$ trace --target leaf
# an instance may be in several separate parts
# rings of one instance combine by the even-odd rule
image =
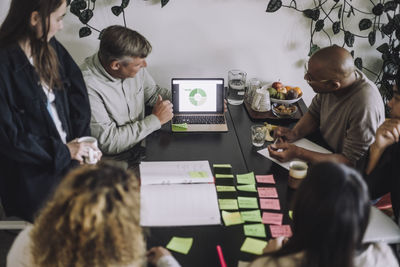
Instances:
[[[312,19],[313,17],[313,10],[309,9],[307,9],[303,11],[304,16],[306,16],[308,18]]]
[[[355,59],[354,63],[356,67],[360,70],[362,70],[362,66],[363,68],[362,63],[362,59],[359,57]]]
[[[313,11],[312,18],[315,22],[316,21],[319,19],[320,14],[320,10],[319,9],[314,9]]]
[[[373,46],[375,44],[376,38],[376,31],[371,31],[368,35],[368,40],[370,45]]]
[[[122,0],[121,6],[122,8],[126,8],[129,4],[130,0]]]
[[[389,44],[387,43],[385,43],[376,48],[376,50],[380,52],[381,53],[385,53],[389,52]]]
[[[360,31],[366,30],[370,28],[372,25],[372,21],[369,19],[364,19],[366,18],[362,19],[359,23],[359,27]]]
[[[275,12],[280,9],[282,5],[282,1],[280,0],[270,0],[270,2],[268,4],[266,12],[271,12],[269,13]]]
[[[70,10],[71,13],[79,17],[80,13],[80,10],[78,8],[74,7],[71,5]]]
[[[379,16],[382,15],[382,14],[384,10],[384,6],[380,3],[376,5],[375,5],[373,9],[372,8],[372,12],[375,16]]]
[[[355,34],[350,33],[352,32],[346,31],[345,34],[344,38],[345,42],[348,47],[352,47],[354,43],[355,38],[354,35]]]
[[[340,32],[340,21],[337,21],[333,23],[332,26],[332,30],[334,34],[336,34]]]
[[[85,26],[85,27],[80,28],[79,33],[79,37],[81,38],[91,35],[92,32],[90,28]]]
[[[384,11],[386,12],[391,11],[395,11],[397,7],[397,3],[394,1],[388,1],[390,2],[386,2],[384,5]]]
[[[310,57],[316,52],[321,49],[320,48],[319,46],[314,44],[314,45],[311,46],[310,49],[308,56]]]
[[[89,9],[85,9],[87,10],[82,11],[79,16],[79,20],[84,24],[87,24],[89,21],[93,16],[93,11]]]
[[[394,61],[390,60],[384,62],[383,71],[386,75],[393,76],[393,77],[397,74],[399,66]]]
[[[168,4],[169,0],[161,0],[161,6],[162,8]]]
[[[315,30],[318,32],[322,30],[324,26],[324,20],[318,20],[315,25]]]
[[[387,35],[391,35],[394,31],[395,29],[393,20],[391,21],[390,21],[386,24],[381,27],[381,31],[385,34]]]
[[[292,0],[290,3],[289,7],[296,9],[297,9],[297,4],[295,0]]]
[[[71,2],[71,7],[73,6],[79,9],[80,10],[86,9],[87,8],[87,4],[85,0],[75,0]]]
[[[354,10],[352,6],[347,14],[347,18],[348,18],[353,14],[354,16]]]
[[[112,13],[116,16],[119,16],[123,10],[123,8],[119,6],[113,6],[111,9]]]
[[[353,59],[354,57],[354,51],[353,49],[350,53],[352,57]]]

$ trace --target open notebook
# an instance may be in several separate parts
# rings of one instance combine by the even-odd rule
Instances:
[[[220,216],[214,180],[208,161],[164,161],[160,162],[141,162],[140,167],[141,187],[140,191],[141,197],[141,220],[140,224],[143,226],[174,226],[197,225],[204,225],[221,224]]]

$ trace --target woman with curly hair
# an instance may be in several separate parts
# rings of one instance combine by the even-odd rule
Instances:
[[[125,267],[143,266],[146,254],[145,245],[139,218],[140,209],[139,184],[134,174],[110,163],[101,162],[97,165],[87,165],[73,171],[63,179],[52,198],[43,209],[36,220],[34,225],[28,227],[18,235],[8,255],[7,266],[38,266],[42,267],[73,266],[86,266]],[[147,255],[148,261],[159,267],[175,267],[180,266],[167,250],[161,247],[151,248]]]

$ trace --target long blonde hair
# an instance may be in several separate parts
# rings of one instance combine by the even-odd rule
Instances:
[[[97,165],[86,165],[71,172],[60,184],[53,197],[42,211],[36,220],[31,234],[32,244],[31,250],[34,264],[41,267],[50,266],[108,266],[141,265],[145,254],[145,245],[139,221],[139,187],[137,179],[133,174],[118,167],[114,164],[101,162]]]

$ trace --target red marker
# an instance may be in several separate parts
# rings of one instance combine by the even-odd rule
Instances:
[[[222,267],[227,267],[227,265],[224,258],[221,247],[222,246],[218,245],[216,246],[217,250],[217,251],[219,258],[221,266]]]

